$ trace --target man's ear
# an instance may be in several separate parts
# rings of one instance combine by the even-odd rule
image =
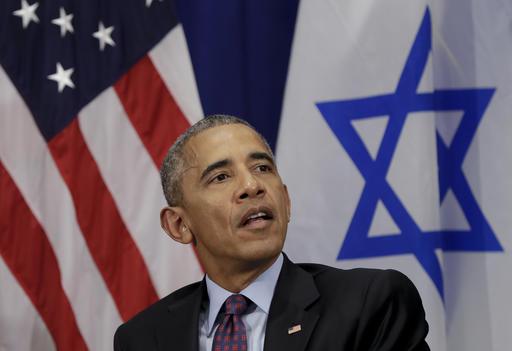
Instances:
[[[190,229],[186,224],[184,220],[184,210],[180,207],[166,207],[161,210],[160,215],[161,226],[168,236],[174,240],[183,244],[188,244],[195,241],[192,233]]]

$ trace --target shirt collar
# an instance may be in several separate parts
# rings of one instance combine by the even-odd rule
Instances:
[[[248,286],[239,293],[249,298],[252,301],[262,310],[267,314],[268,314],[275,287],[280,273],[283,262],[283,256],[281,253],[274,263],[265,271],[261,274]],[[209,298],[209,307],[207,323],[207,328],[208,334],[210,334],[214,326],[218,314],[226,299],[233,294],[233,293],[221,287],[213,281],[206,275],[205,279]]]

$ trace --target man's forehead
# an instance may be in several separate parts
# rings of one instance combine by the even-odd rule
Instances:
[[[252,152],[262,152],[269,153],[270,151],[259,135],[252,129],[242,124],[228,124],[214,127],[206,130],[192,137],[186,144],[183,150],[185,160],[187,164],[187,168],[199,167],[203,164],[217,161],[221,159],[227,159],[236,152],[242,154],[245,150],[247,158]]]

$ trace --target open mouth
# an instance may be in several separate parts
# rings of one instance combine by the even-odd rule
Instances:
[[[248,211],[242,218],[240,225],[241,227],[248,226],[249,226],[255,223],[271,220],[274,218],[272,211],[269,209],[263,208],[259,208],[261,209],[256,209]]]

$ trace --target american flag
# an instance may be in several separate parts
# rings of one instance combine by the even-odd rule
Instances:
[[[191,247],[172,245],[159,228],[158,212],[165,203],[159,181],[158,168],[167,150],[177,136],[202,115],[184,34],[171,1],[139,0],[81,1],[3,0],[0,6],[0,331],[0,350],[103,350],[111,348],[113,334],[117,326],[151,303],[175,289],[201,277],[201,270]]]

